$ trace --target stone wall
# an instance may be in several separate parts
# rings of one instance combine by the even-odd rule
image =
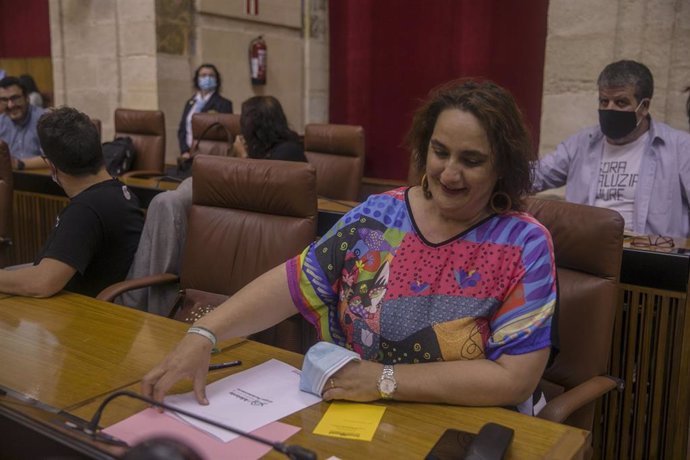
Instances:
[[[327,0],[257,0],[258,12],[247,10],[248,0],[50,0],[51,39],[56,105],[71,105],[102,121],[104,141],[113,137],[113,115],[115,108],[161,109],[166,115],[167,141],[166,161],[173,164],[178,153],[176,133],[184,103],[193,93],[191,78],[194,70],[200,63],[211,62],[218,67],[223,79],[222,94],[232,100],[237,114],[243,100],[258,94],[274,95],[282,102],[289,121],[295,130],[303,132],[304,123],[328,121],[328,67]],[[249,41],[262,34],[268,47],[268,73],[266,86],[251,86],[249,76],[248,53]]]
[[[127,0],[115,1],[89,0],[50,0],[51,50],[53,59],[55,104],[73,106],[102,121],[104,139],[112,138],[114,109],[120,107],[145,109],[158,107],[156,63],[155,9],[152,1]]]
[[[52,52],[56,103],[72,105],[102,120],[104,140],[113,136],[112,118],[115,107],[159,109],[165,111],[168,138],[166,159],[172,164],[177,154],[176,132],[183,103],[192,94],[191,73],[201,62],[212,62],[218,66],[223,78],[223,94],[232,100],[238,113],[244,99],[256,94],[270,94],[279,98],[294,129],[301,132],[305,123],[328,121],[329,44],[327,0],[258,0],[259,14],[247,11],[248,0],[50,0]],[[540,144],[539,149],[542,154],[553,150],[560,141],[584,127],[597,123],[597,99],[596,78],[606,63],[625,58],[638,60],[650,66],[655,78],[655,91],[651,111],[654,117],[680,129],[687,129],[684,88],[690,84],[690,3],[686,0],[613,0],[602,2],[595,0],[551,0],[549,7]],[[268,45],[268,83],[264,86],[250,85],[247,53],[249,42],[261,33]]]
[[[223,94],[233,102],[235,112],[239,113],[242,102],[253,95],[274,95],[280,100],[290,123],[299,131],[304,121],[304,44],[302,34],[302,13],[300,0],[259,0],[259,14],[247,13],[246,1],[198,0],[197,5],[195,31],[197,39],[193,68],[203,62],[211,62],[217,66],[223,78]],[[252,86],[250,80],[248,50],[250,42],[261,34],[267,46],[267,84],[260,86]]]

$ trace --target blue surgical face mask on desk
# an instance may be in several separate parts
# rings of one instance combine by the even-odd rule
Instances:
[[[201,90],[206,91],[210,91],[216,89],[217,85],[217,81],[215,77],[211,76],[202,76],[198,78],[198,85]]]
[[[319,396],[322,395],[326,381],[341,368],[352,360],[358,361],[362,360],[357,353],[329,342],[322,341],[311,347],[306,354],[304,359],[300,381],[300,390]]]

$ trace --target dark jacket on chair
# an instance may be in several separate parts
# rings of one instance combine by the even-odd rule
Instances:
[[[233,113],[233,107],[231,101],[223,97],[216,91],[210,98],[201,110],[201,112]],[[185,104],[178,130],[178,141],[181,153],[189,151],[191,146],[187,145],[186,136],[187,136],[186,121],[187,117],[195,102],[195,98],[191,97]]]

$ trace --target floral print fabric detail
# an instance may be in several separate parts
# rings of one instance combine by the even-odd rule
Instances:
[[[485,358],[496,360],[502,353],[523,354],[550,346],[550,325],[556,299],[555,268],[550,234],[528,214],[514,213],[493,216],[446,243],[435,245],[427,244],[417,232],[406,201],[406,187],[380,195],[373,196],[344,216],[334,228],[287,264],[288,282],[293,301],[306,319],[315,325],[321,339],[331,341],[356,351],[362,358],[390,364]]]

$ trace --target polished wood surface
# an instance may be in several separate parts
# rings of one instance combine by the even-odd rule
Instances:
[[[303,428],[288,440],[288,444],[298,444],[314,450],[321,459],[334,455],[341,458],[423,458],[446,429],[453,428],[476,433],[489,420],[515,429],[515,435],[506,459],[569,458],[582,458],[590,441],[589,432],[527,416],[500,408],[473,408],[431,404],[395,402],[378,402],[374,404],[386,406],[386,410],[372,442],[366,442],[321,436],[312,433],[318,423],[329,406],[326,401],[281,419],[286,423]],[[224,377],[275,358],[300,368],[303,356],[252,341],[245,341],[222,353],[217,359],[242,359],[243,367],[210,374],[212,380]],[[124,398],[113,401],[103,415],[102,426],[109,426],[145,408],[145,404]],[[99,400],[72,410],[75,415],[89,419],[97,409]],[[187,383],[176,386],[177,392],[191,391],[191,384]],[[271,454],[267,458],[284,458],[277,454]],[[138,385],[133,385],[130,389],[138,391]]]
[[[62,293],[47,299],[37,299],[13,296],[0,299],[0,368],[3,369],[0,384],[59,408],[64,409],[136,382],[168,353],[185,332],[189,325],[76,294]]]
[[[111,392],[126,388],[138,391],[141,377],[173,347],[187,328],[186,324],[74,294],[64,293],[50,299],[31,299],[16,297],[0,298],[0,367],[14,371],[1,373],[0,383],[85,419],[90,419],[102,399]],[[488,420],[515,428],[515,437],[507,457],[515,459],[548,458],[582,458],[591,438],[588,432],[497,408],[471,408],[441,405],[388,402],[385,414],[372,442],[353,441],[314,435],[312,431],[328,407],[329,403],[323,402],[285,418],[284,422],[303,427],[289,442],[315,450],[321,459],[334,455],[343,458],[370,456],[374,458],[423,458],[447,427],[476,432]],[[274,358],[301,368],[302,356],[255,342],[240,340],[223,342],[221,352],[211,360],[242,359],[243,367],[210,372],[208,380],[215,380]],[[146,407],[136,401],[121,398],[114,401],[104,413],[101,425],[106,427]],[[173,389],[177,392],[191,390],[191,382],[182,382]],[[0,406],[22,406],[0,396]],[[120,453],[115,449],[99,446],[114,455]],[[29,417],[36,409],[22,408]],[[283,458],[271,453],[270,458]]]
[[[175,190],[179,184],[179,182],[168,180],[162,178],[156,177],[149,178],[129,177],[127,178],[121,177],[120,180],[129,186],[143,188],[157,189],[162,191]]]
[[[327,212],[345,214],[360,203],[355,202],[340,200],[334,200],[326,198],[318,198],[318,208],[319,212]]]

